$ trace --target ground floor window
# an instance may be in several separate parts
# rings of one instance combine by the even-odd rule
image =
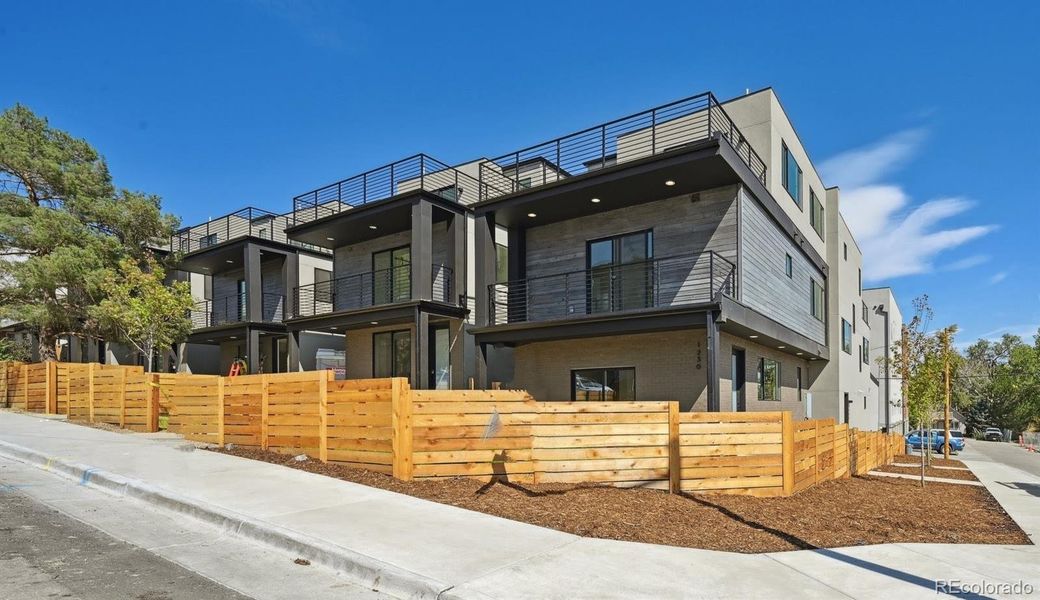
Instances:
[[[373,334],[373,376],[377,378],[390,377],[411,377],[411,337],[409,329],[400,331],[384,332]]]
[[[635,401],[635,368],[597,368],[572,370],[572,400],[579,401],[610,401],[614,400]]]
[[[758,399],[764,401],[780,401],[780,363],[775,360],[767,358],[760,358],[758,368],[758,381],[759,385],[758,394]]]

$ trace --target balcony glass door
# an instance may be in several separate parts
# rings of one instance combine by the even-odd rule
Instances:
[[[410,246],[405,246],[372,254],[373,270],[373,305],[386,304],[407,301],[411,298],[410,281]]]
[[[653,247],[651,230],[587,242],[588,308],[589,313],[624,311],[650,307],[653,303]]]

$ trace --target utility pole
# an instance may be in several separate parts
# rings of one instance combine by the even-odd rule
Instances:
[[[943,333],[944,382],[945,388],[944,419],[944,445],[943,450],[945,459],[950,460],[950,431],[951,409],[951,388],[950,365],[950,333],[948,328]]]

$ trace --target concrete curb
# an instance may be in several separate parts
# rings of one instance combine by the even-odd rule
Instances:
[[[0,440],[0,456],[35,466],[65,478],[121,496],[134,498],[166,511],[188,516],[216,526],[227,532],[306,559],[342,573],[351,579],[374,590],[400,598],[435,599],[453,586],[407,570],[340,546],[231,511],[209,503],[175,493],[142,481],[128,478],[83,464],[45,455],[32,449]]]

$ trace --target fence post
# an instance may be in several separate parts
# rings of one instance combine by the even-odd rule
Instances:
[[[782,411],[782,454],[783,466],[782,470],[783,488],[783,496],[793,496],[794,488],[795,464],[795,453],[794,428],[790,411]]]
[[[327,436],[328,424],[328,384],[329,378],[332,372],[327,370],[318,371],[319,377],[318,381],[319,385],[319,458],[323,463],[328,463],[328,440]]]
[[[66,369],[65,390],[66,410],[65,414],[67,418],[71,417],[71,382],[73,370],[73,366],[70,362]]]
[[[126,410],[126,391],[127,369],[122,367],[119,369],[120,373],[118,390],[119,398],[119,405],[120,409],[119,420],[119,426],[121,429],[125,428]]]
[[[261,427],[260,436],[261,434],[260,446],[262,450],[267,450],[268,446],[268,432],[269,410],[269,376],[265,374],[261,374]]]
[[[218,446],[225,446],[225,420],[224,415],[225,411],[224,400],[224,377],[220,376],[217,376],[217,412],[218,434]]]
[[[29,412],[28,377],[28,364],[22,364],[21,371],[21,380],[23,396],[23,406],[25,411]]]
[[[94,379],[96,367],[96,363],[89,363],[88,368],[88,422],[94,423]]]
[[[53,361],[46,361],[46,405],[45,412],[48,414],[57,414],[57,363]]]
[[[676,494],[681,492],[681,450],[679,432],[679,406],[677,401],[668,401],[668,413],[669,435],[668,442],[669,487],[670,493]]]
[[[392,475],[399,480],[408,481],[412,479],[413,463],[412,450],[413,442],[411,397],[407,379],[396,377],[392,379]]]
[[[146,415],[147,421],[145,427],[146,432],[155,432],[159,431],[159,406],[160,400],[159,396],[160,392],[160,374],[154,373],[149,376],[149,386],[148,390]]]
[[[819,484],[822,480],[821,475],[821,452],[820,433],[821,421],[817,419],[818,420],[814,420],[814,476],[813,485]]]

